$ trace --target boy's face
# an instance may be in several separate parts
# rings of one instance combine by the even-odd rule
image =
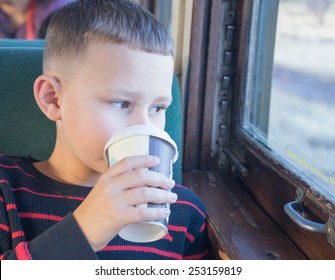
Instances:
[[[73,74],[65,79],[61,89],[59,102],[60,106],[61,119],[57,121],[57,142],[60,146],[65,156],[83,167],[88,168],[97,173],[103,173],[107,168],[107,162],[103,158],[104,146],[116,130],[127,126],[144,124],[164,129],[165,123],[165,110],[172,101],[171,89],[174,63],[172,56],[165,56],[138,51],[123,45],[115,45],[107,43],[91,43],[83,60],[74,68]]]

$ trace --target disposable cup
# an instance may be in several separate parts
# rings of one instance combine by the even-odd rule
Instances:
[[[178,150],[176,144],[166,131],[155,127],[143,125],[137,125],[135,126],[129,126],[115,132],[105,146],[104,155],[107,160],[110,167],[114,165],[117,162],[129,156],[144,155],[150,155],[159,157],[160,159],[159,165],[148,169],[150,170],[164,174],[171,179],[173,175],[172,167],[178,158]],[[150,242],[158,240],[165,236],[167,234],[168,218],[159,220],[143,222],[128,225],[119,231],[119,236],[126,240],[134,242]],[[137,205],[136,207],[161,208],[169,208],[170,204],[160,204],[149,203]]]

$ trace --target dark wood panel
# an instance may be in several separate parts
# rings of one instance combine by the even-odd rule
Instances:
[[[193,7],[192,24],[190,48],[189,77],[188,89],[186,92],[186,121],[185,125],[186,129],[184,143],[185,141],[184,150],[183,167],[187,170],[199,168],[200,162],[201,135],[202,131],[203,107],[203,103],[205,86],[207,58],[208,34],[210,1],[194,0]]]
[[[221,60],[220,56],[220,44],[222,40],[221,36],[223,24],[222,23],[223,13],[223,5],[221,0],[212,0],[210,23],[208,53],[206,75],[206,83],[204,103],[203,128],[202,130],[201,159],[200,169],[204,169],[207,170],[216,165],[212,157],[211,147],[213,126],[214,124],[213,120],[219,116],[214,114],[214,109],[218,106],[215,101],[215,97],[217,89],[218,75],[218,68]]]
[[[225,259],[247,259],[251,260],[262,259],[304,259],[306,258],[300,251],[282,232],[272,221],[236,183],[229,178],[224,178],[212,171],[190,171],[183,174],[184,183],[200,196],[206,206],[209,219],[209,230],[211,241],[214,246],[216,256]]]

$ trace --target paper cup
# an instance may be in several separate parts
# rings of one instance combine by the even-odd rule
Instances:
[[[163,174],[172,179],[172,168],[178,157],[178,151],[175,143],[166,131],[154,127],[142,125],[138,125],[136,126],[128,126],[114,133],[105,146],[104,155],[107,160],[110,167],[122,159],[130,156],[143,155],[150,155],[159,157],[160,161],[159,165],[149,169]],[[158,240],[165,236],[167,232],[168,219],[163,219],[161,220],[143,222],[129,225],[125,227],[119,232],[119,236],[126,240],[134,242],[150,242]],[[146,207],[153,208],[157,207],[164,208],[168,208],[170,204],[157,204],[150,203],[146,204],[137,205],[137,207]]]

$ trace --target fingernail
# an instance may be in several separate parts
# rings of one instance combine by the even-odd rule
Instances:
[[[170,187],[174,187],[175,185],[175,181],[173,179],[169,179],[169,182],[168,183]]]
[[[152,163],[157,165],[159,163],[160,159],[158,157],[154,156],[150,156]]]
[[[177,194],[173,193],[170,193],[171,200],[174,202],[176,201],[178,197]]]

